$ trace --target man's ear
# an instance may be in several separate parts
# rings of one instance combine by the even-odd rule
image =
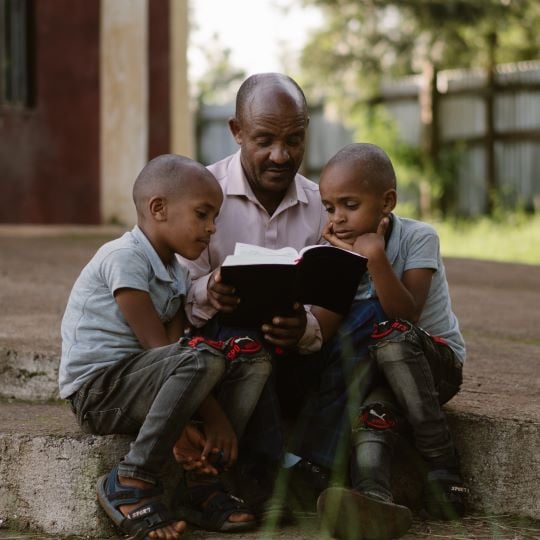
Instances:
[[[392,188],[383,193],[383,213],[386,215],[390,214],[394,209],[397,203],[397,194],[396,190]]]
[[[228,121],[229,128],[235,140],[239,145],[242,144],[241,129],[240,124],[237,118],[235,117],[231,117]]]
[[[155,196],[149,200],[148,205],[149,211],[154,220],[161,222],[167,220],[167,205],[165,197]]]

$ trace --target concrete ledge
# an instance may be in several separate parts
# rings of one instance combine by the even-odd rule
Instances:
[[[96,498],[95,485],[97,478],[111,469],[128,450],[130,438],[126,436],[95,436],[81,433],[70,410],[65,404],[0,403],[0,515],[10,526],[61,536],[81,535],[90,538],[104,538],[115,536],[115,531],[108,518],[98,505]],[[179,468],[165,471],[166,489],[178,482]]]
[[[0,352],[0,398],[27,400],[40,400],[44,401],[58,398],[58,372],[59,358],[58,354],[51,354],[35,352],[19,351],[12,348],[1,347]]]
[[[540,423],[505,419],[496,419],[479,415],[453,412],[449,414],[450,426],[462,459],[462,471],[466,482],[471,491],[471,508],[475,511],[488,514],[502,514],[528,517],[538,520],[540,516]]]
[[[98,437],[81,433],[68,407],[63,404],[42,404],[0,403],[0,517],[6,518],[11,525],[60,536],[79,535],[104,538],[114,535],[114,530],[96,502],[95,483],[97,477],[106,472],[127,452],[130,438],[118,436]],[[451,426],[462,457],[462,467],[466,481],[471,490],[470,512],[513,515],[538,519],[540,512],[539,486],[540,482],[540,425],[535,423],[493,419],[482,416],[449,411]],[[409,457],[398,452],[396,467],[396,498],[414,509],[420,508],[421,487],[418,474]],[[178,469],[172,470],[165,474],[174,483]]]
[[[114,437],[87,437],[81,438],[50,436],[13,435],[0,435],[0,447],[2,454],[0,461],[0,474],[3,480],[0,490],[0,514],[17,527],[39,530],[51,534],[65,535],[114,536],[114,531],[106,517],[97,506],[94,485],[97,477],[105,472],[127,450],[127,441]]]

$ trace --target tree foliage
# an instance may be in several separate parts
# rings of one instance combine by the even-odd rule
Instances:
[[[494,59],[489,56],[489,42],[496,36],[495,62],[508,62],[536,58],[540,53],[540,3],[536,0],[303,0],[304,5],[316,5],[323,11],[326,23],[308,39],[301,61],[304,72],[304,85],[317,95],[334,96],[347,108],[359,99],[376,94],[381,77],[396,77],[421,72],[426,61],[442,69],[473,66],[485,67]]]
[[[484,68],[488,74],[487,81],[493,86],[493,71],[497,63],[534,59],[540,56],[540,2],[536,0],[304,0],[304,5],[316,5],[323,11],[325,24],[309,38],[301,59],[303,71],[302,85],[311,96],[333,102],[342,117],[361,139],[374,140],[377,134],[377,123],[369,120],[380,114],[373,110],[366,115],[366,104],[379,94],[380,83],[384,79],[422,73],[423,81],[420,87],[420,104],[422,124],[422,148],[407,148],[388,131],[381,145],[406,169],[403,176],[412,180],[408,184],[419,189],[420,208],[423,213],[432,211],[432,201],[443,214],[453,209],[456,167],[461,149],[439,146],[435,100],[437,95],[436,73],[442,69],[470,67]],[[490,167],[494,161],[492,141],[485,149],[491,152],[485,180],[486,190],[486,211],[490,213],[495,201],[495,179]],[[486,110],[493,110],[493,104],[487,102],[494,86],[486,88]]]
[[[204,104],[225,104],[233,101],[239,84],[246,76],[245,70],[235,67],[230,60],[231,50],[223,45],[220,41],[218,36],[214,35],[212,39],[201,49],[209,69],[197,80],[196,97],[198,108]]]

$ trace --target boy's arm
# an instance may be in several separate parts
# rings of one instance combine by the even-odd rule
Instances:
[[[204,459],[208,459],[209,455],[213,453],[222,452],[222,460],[227,466],[231,466],[236,460],[238,455],[238,443],[236,435],[229,420],[218,401],[212,395],[208,395],[199,407],[198,412],[204,423],[204,428],[206,439],[206,443],[201,454]]]
[[[395,274],[386,254],[385,247],[385,234],[389,225],[388,216],[380,220],[376,233],[367,233],[357,237],[352,246],[337,238],[333,233],[331,225],[324,230],[324,236],[331,244],[348,249],[352,249],[368,258],[367,269],[374,283],[380,303],[384,311],[389,318],[401,318],[416,323],[420,317],[428,295],[432,280],[433,268],[418,268],[409,270],[404,273],[401,280]]]
[[[136,336],[143,349],[148,349],[167,345],[173,342],[169,337],[165,326],[160,319],[156,311],[148,292],[140,290],[128,288],[119,288],[114,293],[115,299],[124,317]]]
[[[187,318],[184,310],[180,309],[174,317],[167,323],[165,323],[165,327],[168,338],[168,343],[173,343],[178,341],[184,335],[184,331],[188,326]]]
[[[429,268],[419,268],[405,271],[401,280],[396,276],[384,251],[377,256],[373,256],[368,265],[368,270],[373,280],[381,306],[388,317],[405,319],[413,323],[418,322],[425,304],[431,285],[433,270]]]

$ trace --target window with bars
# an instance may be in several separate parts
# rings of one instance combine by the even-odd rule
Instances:
[[[0,0],[0,107],[16,107],[21,108],[30,107],[32,103],[30,57],[32,0]]]

